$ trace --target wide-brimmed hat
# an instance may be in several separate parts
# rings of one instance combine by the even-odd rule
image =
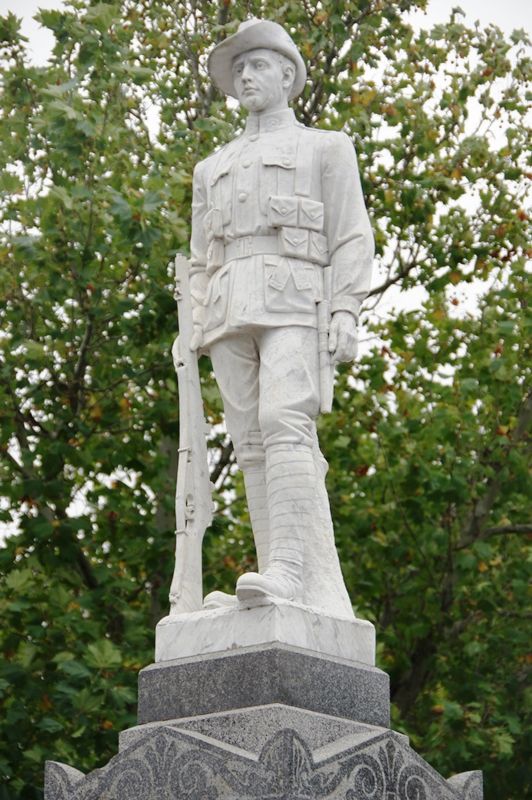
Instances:
[[[209,56],[208,63],[209,74],[216,85],[226,94],[236,97],[236,92],[233,81],[232,70],[232,64],[235,57],[247,51],[262,48],[270,49],[282,54],[290,59],[294,64],[296,72],[295,79],[288,99],[291,100],[301,93],[305,84],[307,73],[305,64],[300,53],[291,37],[281,25],[271,21],[252,18],[241,23],[237,32],[229,37],[213,48]]]

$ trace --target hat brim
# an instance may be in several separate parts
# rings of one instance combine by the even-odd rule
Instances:
[[[306,81],[307,73],[305,64],[295,44],[283,28],[276,23],[268,20],[262,20],[239,31],[218,44],[211,52],[208,59],[208,70],[212,80],[222,92],[233,97],[237,97],[232,74],[232,65],[234,58],[249,50],[260,49],[269,49],[280,53],[288,58],[294,63],[296,74],[288,99],[292,100],[302,92]]]

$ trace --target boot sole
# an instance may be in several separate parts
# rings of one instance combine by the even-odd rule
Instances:
[[[275,595],[260,587],[245,586],[247,587],[238,587],[236,590],[236,595],[239,602],[249,602],[255,600],[267,600],[274,603],[277,600],[281,600],[294,601],[294,596],[284,597],[280,595]]]

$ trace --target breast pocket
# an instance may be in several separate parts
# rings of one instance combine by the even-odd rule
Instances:
[[[262,159],[260,194],[261,213],[268,217],[270,210],[270,197],[279,195],[290,196],[294,194],[295,174],[295,151],[282,150],[271,148],[262,153]]]

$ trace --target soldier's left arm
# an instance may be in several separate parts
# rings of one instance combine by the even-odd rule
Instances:
[[[321,163],[322,194],[325,212],[325,232],[328,242],[330,262],[332,269],[331,320],[330,350],[334,352],[335,361],[350,360],[356,355],[356,325],[361,304],[369,292],[374,252],[374,240],[363,196],[355,151],[352,143],[345,133],[329,133],[323,144]]]
[[[204,227],[204,222],[207,211],[207,202],[204,171],[207,163],[203,161],[197,164],[194,170],[193,181],[191,248],[190,286],[194,332],[191,342],[191,349],[196,350],[201,346],[203,338],[204,306],[208,282],[208,277],[206,272],[207,250],[207,242]]]

